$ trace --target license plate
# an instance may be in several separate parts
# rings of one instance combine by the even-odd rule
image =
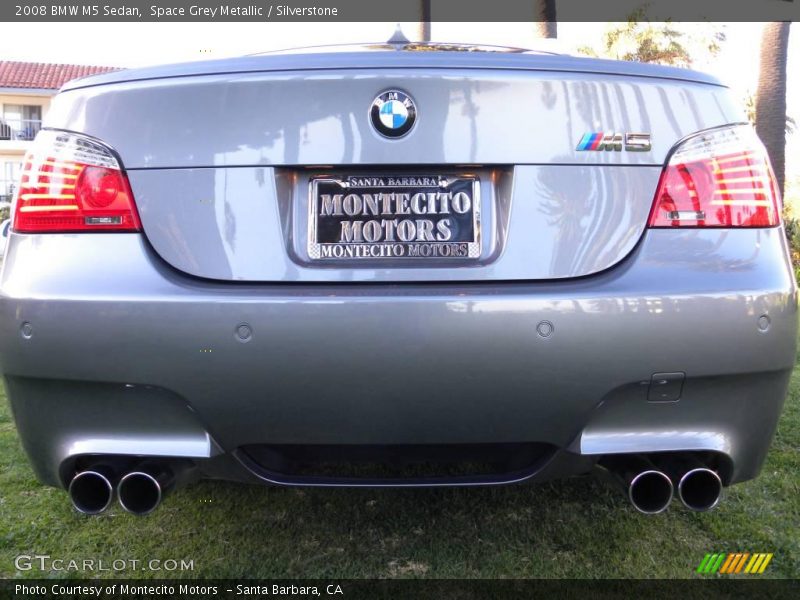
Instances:
[[[400,176],[364,176],[320,177],[312,179],[310,187],[308,252],[311,260],[374,260],[417,259],[427,261],[462,259],[477,259],[480,255],[480,199],[479,180],[476,176],[404,175]]]

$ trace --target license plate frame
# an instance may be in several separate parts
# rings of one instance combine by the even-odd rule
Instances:
[[[324,175],[310,177],[308,185],[308,227],[307,248],[309,259],[314,262],[411,261],[434,265],[438,263],[451,264],[455,261],[475,261],[481,257],[481,200],[480,177],[470,173],[448,174],[428,174]]]

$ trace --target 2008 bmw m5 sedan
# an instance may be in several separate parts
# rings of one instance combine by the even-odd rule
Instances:
[[[772,439],[795,357],[797,291],[780,217],[780,198],[765,151],[726,87],[710,76],[682,69],[509,50],[399,43],[330,52],[285,53],[110,73],[72,82],[59,93],[24,165],[0,287],[0,361],[17,426],[35,472],[44,484],[67,488],[78,511],[98,514],[116,497],[128,512],[148,514],[177,483],[210,478],[288,486],[392,486],[495,485],[603,471],[619,480],[638,510],[659,513],[677,496],[689,509],[704,510],[717,504],[723,487],[757,476]]]

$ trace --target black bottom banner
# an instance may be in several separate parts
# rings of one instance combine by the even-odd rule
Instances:
[[[200,598],[239,599],[269,598],[392,599],[400,598],[431,599],[543,598],[576,599],[663,597],[679,597],[683,600],[695,598],[800,598],[800,582],[793,580],[750,580],[713,578],[698,580],[410,580],[233,580],[229,579],[207,580],[135,580],[131,579],[61,580],[0,580],[0,597],[20,599],[141,599],[165,598],[190,599]]]

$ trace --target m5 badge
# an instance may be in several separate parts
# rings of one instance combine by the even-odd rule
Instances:
[[[576,149],[578,151],[621,151],[621,150],[642,152],[651,150],[651,135],[647,133],[587,132],[582,137]]]

